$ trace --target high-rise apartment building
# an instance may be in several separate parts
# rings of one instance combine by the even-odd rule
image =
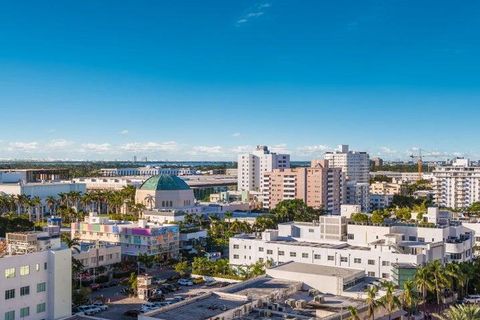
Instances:
[[[275,169],[270,172],[266,172],[263,177],[263,187],[262,191],[264,208],[273,209],[280,202],[284,200],[295,199],[301,199],[309,206],[315,208],[325,208],[328,212],[336,214],[339,213],[344,190],[344,181],[341,169],[335,168],[330,168],[327,161],[321,160],[313,160],[310,168]]]
[[[6,239],[0,247],[0,292],[1,296],[0,309],[0,318],[9,320],[22,319],[36,320],[47,319],[63,319],[70,316],[72,304],[71,298],[72,288],[71,249],[62,246],[58,234],[54,236],[46,232],[25,232],[7,233]]]
[[[438,206],[458,209],[459,208],[466,208],[475,202],[480,201],[480,167],[471,166],[469,159],[455,159],[451,165],[447,166],[439,166],[434,169],[433,173],[433,185],[435,196],[435,201]]]
[[[258,145],[252,153],[239,154],[238,159],[238,191],[261,191],[262,187],[261,183],[262,183],[264,173],[269,172],[275,169],[282,169],[290,167],[290,155],[286,154],[279,154],[270,152],[267,146]]]
[[[344,174],[346,180],[350,181],[354,181],[358,183],[369,183],[369,170],[370,162],[368,153],[355,151],[350,151],[348,145],[340,145],[338,150],[331,152],[327,152],[324,158],[329,161],[329,166],[333,168],[340,168]]]

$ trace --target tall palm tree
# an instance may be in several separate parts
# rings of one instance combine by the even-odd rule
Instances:
[[[46,197],[45,201],[48,207],[49,207],[49,211],[51,215],[55,214],[56,210],[55,211],[56,207],[57,201],[55,197],[53,196],[50,196]]]
[[[153,205],[155,201],[155,199],[153,195],[149,194],[144,198],[146,199],[144,199],[149,206],[151,211],[152,209],[153,211]]]
[[[389,281],[384,281],[381,285],[384,290],[385,290],[385,294],[380,300],[383,306],[385,306],[385,307],[388,312],[388,319],[391,320],[391,315],[395,310],[401,306],[401,303],[398,297],[395,293],[395,287],[393,283]]]
[[[360,320],[359,313],[358,314],[358,309],[352,306],[348,306],[348,308],[347,308],[350,313],[350,315],[349,320]]]
[[[414,280],[410,280],[405,282],[404,281],[402,299],[402,303],[404,308],[408,312],[407,314],[407,318],[411,318],[410,317],[415,310],[417,305],[418,299],[418,298]]]
[[[367,295],[365,302],[367,306],[368,314],[368,319],[374,320],[375,318],[375,312],[377,308],[381,306],[381,303],[378,299],[377,301],[378,287],[374,285],[367,288],[365,291]]]
[[[436,295],[437,301],[437,305],[441,305],[441,294],[444,288],[448,286],[449,282],[445,272],[444,266],[442,264],[440,260],[436,260],[427,265],[431,276],[430,280],[434,289]]]
[[[430,274],[428,267],[429,266],[423,266],[419,268],[418,268],[415,274],[414,281],[416,289],[421,293],[422,297],[422,301],[424,306],[424,311],[426,306],[426,302],[427,292],[431,289]]]
[[[33,207],[35,214],[36,220],[37,222],[41,220],[41,208],[40,208],[42,203],[40,197],[36,196],[31,199],[31,206]]]

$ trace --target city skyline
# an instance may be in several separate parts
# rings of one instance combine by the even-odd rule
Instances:
[[[0,136],[0,159],[77,160],[124,160],[147,157],[153,160],[235,160],[238,153],[250,151],[258,144],[270,145],[272,151],[292,154],[292,160],[320,159],[325,151],[334,149],[338,144],[349,144],[353,149],[391,160],[405,160],[420,147],[439,161],[460,155],[480,159],[480,147],[471,144],[470,139],[475,136],[480,102],[477,58],[480,48],[478,37],[480,22],[476,17],[480,4],[468,0],[461,6],[451,3],[400,1],[328,2],[306,1],[300,4],[285,0],[229,2],[211,1],[199,3],[192,1],[165,4],[146,1],[119,4],[109,1],[94,3],[67,2],[47,5],[32,2],[2,4],[1,18],[0,91],[3,130]]]

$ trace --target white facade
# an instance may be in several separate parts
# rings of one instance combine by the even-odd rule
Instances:
[[[194,175],[198,172],[190,168],[168,168],[152,167],[146,166],[148,167],[130,168],[108,168],[100,169],[100,174],[105,177],[133,176],[152,176],[162,174],[181,176],[184,175]]]
[[[350,151],[348,145],[340,145],[338,150],[331,152],[327,152],[324,158],[329,161],[329,167],[341,168],[344,174],[347,181],[355,181],[358,183],[369,183],[369,172],[370,162],[368,153],[364,152]]]
[[[32,197],[39,197],[41,201],[41,204],[39,208],[39,212],[34,212],[35,214],[42,215],[49,212],[50,208],[46,202],[47,197],[51,196],[58,198],[59,193],[68,193],[73,191],[82,193],[86,193],[86,185],[83,183],[78,183],[67,181],[63,181],[61,182],[28,183],[0,183],[0,193],[4,193],[8,195],[24,195]],[[35,207],[33,211],[37,211]]]
[[[472,167],[467,159],[456,159],[451,166],[437,166],[433,172],[433,186],[435,194],[435,201],[438,206],[458,209],[461,208],[465,208],[476,202],[480,201],[480,167]]]
[[[263,174],[279,168],[290,168],[290,155],[286,154],[280,154],[272,153],[269,151],[267,146],[257,146],[255,151],[251,153],[241,154],[238,157],[238,191],[261,191],[263,178]]]
[[[132,178],[110,177],[82,177],[80,178],[75,178],[71,180],[77,183],[82,183],[86,185],[86,190],[120,190],[128,186],[133,186],[136,188],[140,187],[142,183],[147,179],[145,178]]]
[[[393,199],[394,195],[386,194],[370,194],[369,198],[370,204],[370,209],[371,211],[384,209],[385,208],[389,207],[393,201]]]
[[[50,249],[16,255],[7,255],[0,258],[0,319],[50,320],[61,319],[71,315],[72,270],[71,265],[71,252],[69,248],[56,247]]]
[[[320,265],[350,268],[363,270],[367,276],[389,279],[393,279],[393,264],[400,263],[404,264],[421,265],[433,260],[452,261],[467,261],[472,259],[473,236],[466,232],[462,225],[431,228],[422,228],[409,225],[374,226],[349,224],[345,226],[346,232],[342,241],[327,238],[326,232],[331,234],[344,227],[340,219],[338,225],[333,224],[323,229],[315,224],[299,223],[280,224],[278,230],[268,230],[263,233],[261,238],[250,235],[240,235],[230,238],[230,263],[234,265],[247,265],[260,261],[272,260],[274,264],[291,261]]]
[[[121,262],[121,246],[118,244],[100,243],[82,243],[78,246],[74,247],[78,249],[72,250],[72,254],[73,258],[81,262],[85,269],[111,266],[117,263]]]

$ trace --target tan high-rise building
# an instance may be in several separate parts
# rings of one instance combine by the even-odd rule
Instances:
[[[328,167],[328,161],[322,160],[312,160],[311,167],[305,168],[281,169],[275,169],[264,174],[263,187],[263,204],[264,208],[273,209],[280,202],[284,200],[299,199],[303,200],[307,205],[317,209],[324,208],[329,212],[335,214],[339,213],[344,191],[344,178],[340,168],[332,168]]]

